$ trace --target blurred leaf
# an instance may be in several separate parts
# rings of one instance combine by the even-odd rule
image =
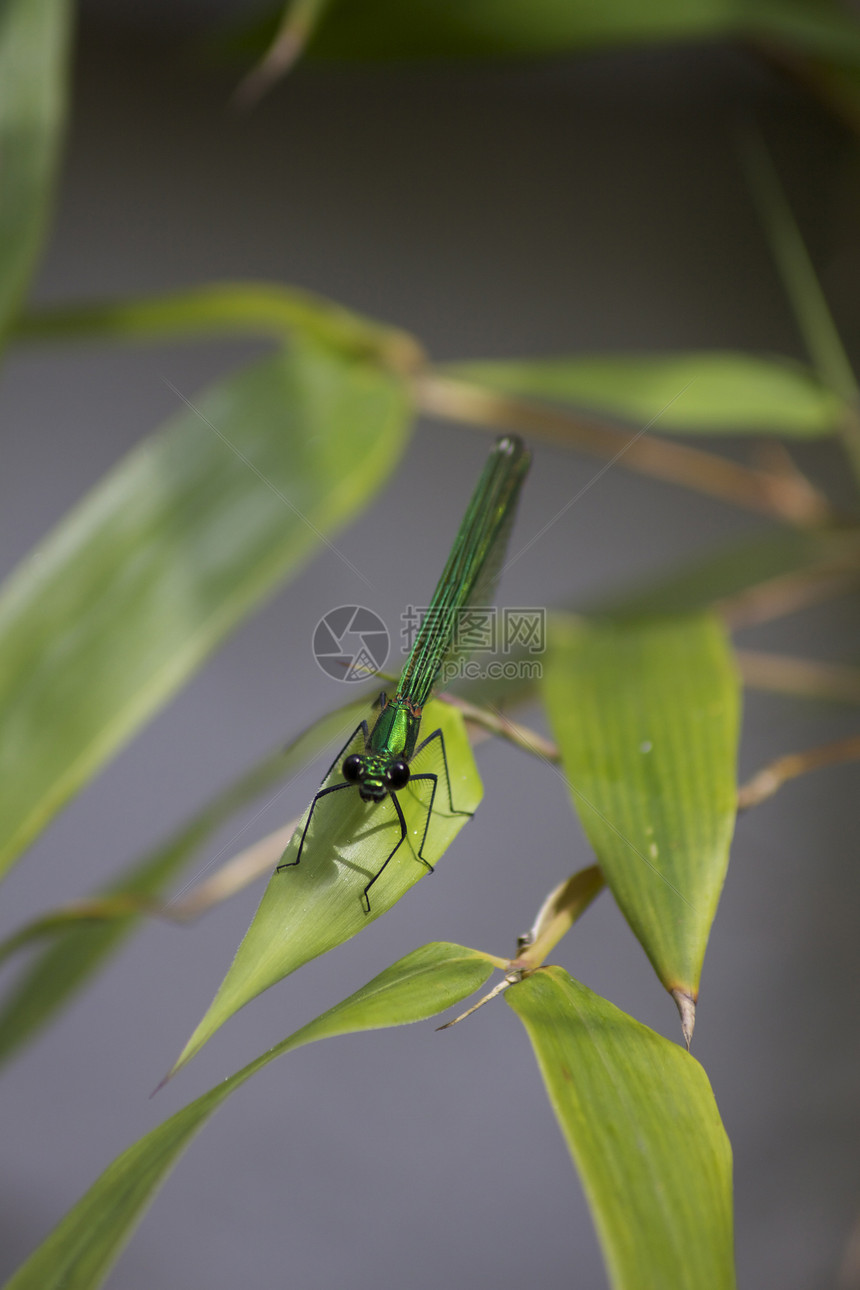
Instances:
[[[277,1057],[316,1040],[359,1031],[406,1024],[430,1017],[460,1001],[482,985],[495,966],[493,958],[456,945],[437,943],[424,946],[391,966],[361,989],[165,1121],[119,1156],[5,1285],[7,1290],[93,1290],[102,1283],[155,1193],[193,1136],[236,1088]]]
[[[844,67],[835,62],[823,58],[810,61],[806,68],[813,88],[843,122],[847,122],[855,132],[860,131],[860,65],[856,64]]]
[[[142,914],[118,911],[114,917],[95,921],[58,919],[55,928],[45,928],[43,934],[52,932],[49,944],[38,953],[17,979],[0,1005],[0,1063],[6,1060],[35,1035],[70,1001],[119,949],[136,928]],[[339,745],[365,712],[365,700],[338,709],[313,725],[287,747],[265,757],[225,789],[177,831],[100,892],[96,898],[123,896],[151,898],[163,893],[167,885],[210,836],[242,806],[273,785],[282,782],[292,771],[303,770],[309,760],[335,739]],[[6,947],[18,948],[8,942],[0,946],[0,962]],[[31,926],[38,935],[42,919]],[[12,943],[20,939],[20,932],[10,939]]]
[[[397,464],[409,410],[404,387],[380,370],[304,343],[255,364],[211,390],[123,459],[7,581],[0,598],[0,650],[5,661],[0,686],[0,869],[7,868],[54,814],[199,666],[235,625],[323,542],[362,507]]]
[[[379,871],[401,835],[390,797],[380,803],[364,803],[353,786],[323,798],[315,808],[299,864],[293,864],[308,815],[304,815],[283,858],[290,867],[273,873],[258,910],[213,1001],[173,1067],[171,1075],[193,1057],[222,1024],[249,1001],[305,963],[351,938],[389,909],[428,871],[416,856],[427,820],[429,782],[411,783],[397,794],[407,825],[407,838],[370,891],[370,912],[365,912],[362,892]],[[422,737],[439,727],[444,733],[454,809],[473,813],[482,798],[482,789],[460,713],[444,703],[432,700],[424,709]],[[439,775],[438,790],[423,853],[434,866],[469,818],[465,814],[450,815],[437,739],[428,750],[412,759],[413,775],[429,771]],[[338,758],[324,783],[344,783]]]
[[[606,0],[602,5],[536,0],[524,7],[518,0],[460,0],[457,5],[438,5],[429,0],[367,0],[360,6],[335,0],[310,43],[311,56],[349,60],[527,57],[583,51],[601,47],[747,37],[771,45],[783,42],[790,51],[837,56],[843,61],[860,62],[860,42],[852,18],[827,0],[796,0],[792,3],[748,3],[740,7],[729,0],[657,0],[646,7],[631,0]],[[276,6],[269,17],[244,26],[227,47],[249,53],[265,48],[274,38],[282,7]]]
[[[810,370],[784,360],[758,358],[743,354],[711,352],[663,355],[603,356],[564,359],[501,361],[449,365],[440,371],[506,393],[578,405],[645,426],[653,421],[656,432],[772,434],[802,438],[833,434],[840,428],[846,412],[841,399],[826,389]]]
[[[4,336],[25,292],[43,240],[55,180],[66,113],[66,89],[72,8],[68,0],[5,0],[0,9],[0,341]]]
[[[707,608],[777,578],[802,572],[822,571],[849,566],[860,567],[860,547],[857,535],[849,532],[822,532],[785,529],[755,536],[689,562],[678,569],[657,577],[650,584],[640,576],[635,585],[603,594],[586,612],[619,619],[680,613]]]
[[[758,0],[746,4],[742,18],[743,30],[749,37],[762,43],[766,58],[783,56],[797,67],[798,55],[833,59],[846,66],[860,67],[860,27],[852,13],[835,0]]]
[[[726,871],[736,808],[736,756],[739,714],[739,683],[720,624],[708,614],[664,619],[584,624],[552,618],[543,687],[546,707],[576,809],[612,893],[667,989],[695,1000],[705,948]]]
[[[334,0],[309,43],[311,57],[351,61],[359,60],[477,58],[531,56],[569,52],[607,45],[668,40],[701,39],[724,33],[734,25],[736,9],[728,0],[658,0],[645,7],[628,0],[598,6],[564,3],[554,0],[534,0],[525,8],[519,0],[459,0],[458,5],[441,5],[430,0],[367,0],[360,7]],[[275,37],[283,8],[278,4],[267,17],[242,24],[217,44],[223,51],[248,56],[268,47]]]
[[[21,342],[104,340],[128,342],[225,333],[270,336],[280,340],[296,331],[330,349],[339,350],[345,357],[378,361],[395,371],[409,372],[423,361],[419,344],[408,334],[353,313],[337,303],[303,289],[262,282],[219,282],[174,292],[135,299],[120,299],[43,307],[29,311],[18,320],[13,335]]]
[[[580,1176],[597,1229],[613,1290],[685,1290],[730,1290],[734,1286],[731,1175],[731,1151],[705,1071],[687,1052],[645,1027],[555,967],[537,971],[506,992],[507,1002],[523,1022],[535,1051],[550,1101]]]
[[[749,139],[746,148],[746,167],[749,180],[782,282],[810,356],[821,378],[840,396],[852,414],[841,417],[840,427],[843,443],[856,474],[860,479],[860,424],[858,420],[858,385],[848,357],[802,237],[770,157],[762,141]]]
[[[762,143],[748,139],[746,149],[747,173],[777,268],[811,359],[822,380],[848,404],[856,401],[858,392],[855,377],[811,260],[767,150]]]

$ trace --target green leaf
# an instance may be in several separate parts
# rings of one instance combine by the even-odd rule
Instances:
[[[160,295],[48,306],[32,310],[19,319],[14,330],[15,339],[24,342],[103,340],[122,342],[137,342],[221,334],[270,336],[280,341],[295,331],[349,358],[372,360],[395,371],[408,373],[423,362],[419,344],[408,334],[356,314],[323,297],[300,288],[262,282],[244,281],[215,283]]]
[[[775,44],[784,44],[789,54],[832,59],[845,66],[860,67],[860,29],[855,17],[835,0],[759,0],[759,3],[747,3],[743,17],[745,33],[751,39],[762,43],[766,51]]]
[[[518,0],[458,0],[457,5],[441,5],[430,0],[367,0],[359,7],[342,1],[331,5],[309,43],[309,55],[323,59],[358,60],[476,58],[530,56],[576,51],[607,45],[668,40],[701,39],[735,29],[736,10],[729,0],[657,0],[646,6],[630,1],[578,6],[563,0],[534,0],[526,7]],[[232,37],[218,43],[224,48],[247,53],[265,48],[275,37],[281,6],[269,18],[242,25]]]
[[[241,619],[368,501],[399,460],[409,408],[402,383],[372,365],[345,359],[306,342],[257,363],[209,391],[123,460],[11,576],[0,596],[0,644],[4,665],[0,681],[0,873],[63,805],[189,677]]]
[[[748,140],[746,151],[747,174],[781,279],[809,354],[820,377],[847,403],[855,403],[858,393],[857,384],[813,265],[769,155],[763,144]]]
[[[165,1121],[118,1157],[8,1282],[4,1290],[92,1290],[102,1283],[155,1193],[191,1139],[232,1092],[277,1057],[317,1040],[349,1033],[411,1023],[437,1014],[478,989],[492,972],[497,961],[479,952],[447,943],[429,944],[393,964],[361,989]]]
[[[552,1106],[576,1166],[593,1216],[614,1290],[703,1290],[731,1290],[734,1285],[730,1148],[705,1071],[690,1055],[555,968],[541,969],[507,991],[506,1000],[525,1026],[534,1049]]]
[[[747,174],[781,279],[809,354],[821,378],[841,397],[851,414],[842,416],[840,427],[844,445],[856,473],[860,479],[860,427],[857,410],[860,392],[852,367],[813,265],[772,162],[763,143],[749,139],[746,150]]]
[[[8,1059],[45,1026],[119,950],[137,926],[143,914],[125,912],[120,904],[113,916],[95,920],[60,910],[54,920],[41,918],[0,945],[0,960],[22,944],[22,937],[29,931],[35,936],[50,935],[50,940],[20,975],[0,1005],[0,1063]],[[339,745],[363,714],[367,701],[344,706],[323,718],[295,739],[288,748],[266,756],[228,787],[164,842],[105,887],[87,905],[103,901],[109,914],[112,897],[152,898],[164,893],[166,886],[211,835],[242,806],[299,768],[335,739]]]
[[[730,0],[657,0],[645,6],[634,0],[606,0],[601,4],[576,4],[563,0],[533,0],[527,7],[518,0],[459,0],[456,5],[422,0],[366,0],[359,6],[338,0],[330,5],[309,46],[311,57],[346,60],[508,58],[574,53],[602,47],[717,39],[741,39],[764,42],[767,48],[783,45],[796,57],[797,53],[829,55],[843,63],[860,64],[860,37],[852,17],[827,0],[795,0],[791,4],[747,1],[742,7]],[[275,39],[281,12],[279,5],[267,16],[242,25],[234,35],[218,42],[222,50],[256,55]]]
[[[666,989],[695,1002],[706,944],[726,871],[736,808],[736,756],[739,716],[739,685],[721,625],[705,614],[663,619],[582,624],[558,617],[551,621],[543,687],[545,703],[575,807],[613,894]]]
[[[730,352],[694,352],[685,354],[613,355],[543,360],[516,360],[449,365],[439,370],[501,392],[580,406],[644,426],[653,422],[656,432],[756,434],[773,434],[800,439],[835,434],[846,417],[844,403],[809,370],[786,360],[761,358]]]
[[[841,66],[836,62],[817,58],[809,69],[815,77],[815,90],[821,99],[830,107],[843,123],[856,132],[860,126],[860,63],[850,66]]]
[[[0,212],[0,340],[5,339],[5,333],[24,295],[44,237],[56,174],[66,111],[66,93],[72,7],[67,0],[6,0],[0,9]]]
[[[305,963],[351,938],[390,908],[428,871],[416,856],[428,819],[429,781],[411,782],[397,794],[407,826],[407,837],[369,893],[370,911],[366,912],[363,900],[365,888],[380,870],[401,836],[391,797],[380,803],[364,803],[352,787],[325,796],[316,807],[299,863],[295,863],[308,812],[304,816],[281,862],[289,866],[273,874],[258,910],[213,1001],[173,1067],[171,1075],[193,1057],[222,1024],[249,1001]],[[453,807],[459,812],[475,812],[483,791],[460,713],[436,699],[423,709],[422,738],[438,728],[444,733]],[[439,775],[438,789],[423,849],[424,856],[434,865],[468,820],[468,814],[450,814],[438,739],[426,751],[413,759],[413,775],[428,772]],[[339,756],[324,784],[343,783]]]

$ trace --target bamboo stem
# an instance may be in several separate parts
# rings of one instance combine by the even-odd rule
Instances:
[[[750,468],[705,451],[664,439],[636,437],[595,417],[492,391],[430,370],[415,377],[414,388],[419,409],[427,414],[493,428],[520,431],[548,442],[578,448],[603,459],[619,457],[628,468],[802,527],[818,527],[834,517],[826,497],[802,476]]]
[[[783,755],[760,770],[738,790],[738,811],[750,809],[771,797],[789,780],[822,767],[860,760],[860,736],[852,736],[841,740],[814,747],[801,753]]]

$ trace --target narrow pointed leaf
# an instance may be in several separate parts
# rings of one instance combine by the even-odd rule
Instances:
[[[811,359],[822,380],[842,397],[852,414],[843,417],[841,425],[844,444],[856,474],[860,477],[860,428],[857,417],[858,383],[812,262],[770,157],[763,143],[749,140],[746,149],[747,174],[782,282]]]
[[[702,1290],[731,1290],[734,1286],[731,1151],[705,1071],[687,1052],[634,1020],[555,967],[538,971],[507,991],[506,1001],[522,1021],[532,1043],[554,1112],[579,1174],[599,1234],[612,1290]]]
[[[67,81],[72,7],[69,0],[5,0],[0,9],[0,340],[4,339],[10,323],[20,305],[36,261],[47,224],[66,113]]]
[[[808,438],[837,433],[845,418],[845,404],[808,369],[785,360],[760,358],[738,353],[696,352],[684,354],[620,355],[460,364],[444,369],[463,379],[507,393],[586,408],[642,426],[654,422],[654,431],[689,433],[773,434],[787,437]]]
[[[821,378],[848,403],[856,402],[859,388],[820,283],[770,156],[762,143],[748,140],[746,151],[747,173],[778,271],[811,359]]]
[[[411,1023],[436,1015],[478,989],[494,969],[494,959],[479,952],[444,942],[427,945],[395,963],[357,992],[199,1098],[132,1145],[113,1162],[6,1285],[6,1290],[94,1290],[102,1283],[162,1182],[197,1132],[233,1091],[275,1058],[317,1040],[343,1034]]]
[[[46,946],[40,949],[8,991],[0,1006],[0,1063],[8,1059],[45,1026],[122,947],[138,925],[143,914],[118,911],[112,917],[97,921],[58,921]],[[155,897],[164,893],[168,884],[218,827],[245,804],[276,783],[287,785],[290,772],[300,769],[333,739],[339,743],[360,718],[367,704],[349,704],[316,723],[285,748],[262,759],[161,844],[98,893],[96,897]],[[0,948],[1,962],[5,943]]]
[[[217,334],[266,336],[281,341],[296,332],[347,358],[375,361],[395,371],[407,372],[422,362],[420,346],[410,335],[354,313],[326,298],[297,287],[254,281],[225,281],[142,298],[126,298],[37,307],[18,318],[14,330],[14,339],[29,342],[95,339],[118,342],[139,342]]]
[[[25,561],[0,592],[0,651],[5,662],[0,679],[0,871],[5,869],[75,791],[156,711],[256,604],[314,551],[323,538],[354,515],[395,466],[402,444],[409,407],[402,383],[374,366],[339,356],[306,342],[255,364],[211,390],[126,457],[40,546],[39,559]]]
[[[397,794],[407,825],[407,837],[370,891],[370,912],[366,912],[362,897],[367,884],[381,869],[401,834],[391,802],[363,803],[354,785],[320,799],[299,862],[295,865],[307,812],[282,858],[287,867],[273,874],[259,907],[214,1001],[184,1048],[171,1073],[183,1066],[236,1011],[262,992],[310,960],[353,937],[393,905],[413,885],[429,871],[416,857],[427,819],[427,799],[409,786]],[[483,793],[460,713],[442,702],[431,701],[424,710],[421,733],[440,728],[444,732],[453,804],[458,811],[474,812]],[[423,853],[434,866],[469,818],[467,814],[449,814],[442,769],[422,763],[420,754],[413,762],[414,772],[432,768],[441,778]],[[326,783],[343,783],[338,761]]]
[[[575,808],[614,896],[666,988],[696,998],[704,951],[725,875],[736,808],[736,757],[739,715],[739,684],[720,623],[707,614],[665,619],[584,623],[553,619],[544,678],[544,698]]]

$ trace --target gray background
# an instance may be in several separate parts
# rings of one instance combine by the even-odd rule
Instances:
[[[232,76],[186,59],[174,32],[100,24],[96,5],[81,32],[74,113],[53,236],[36,290],[42,300],[143,292],[238,276],[294,282],[414,331],[437,359],[699,346],[802,352],[735,159],[737,123],[754,118],[771,146],[851,351],[859,327],[856,146],[825,114],[738,48],[686,49],[482,69],[303,69],[244,120],[226,111]],[[113,1287],[360,1286],[521,1285],[601,1287],[606,1281],[586,1208],[517,1021],[501,1002],[443,1036],[431,1024],[319,1045],[274,1064],[232,1099],[180,1163],[109,1282]],[[507,954],[552,885],[591,859],[559,780],[510,747],[482,749],[485,805],[432,881],[419,883],[393,914],[245,1009],[153,1103],[147,1097],[207,1005],[256,906],[257,888],[188,929],[147,926],[106,974],[5,1075],[1,1234],[4,1270],[15,1266],[120,1150],[187,1101],[419,944],[443,938]],[[832,1286],[858,1205],[856,766],[806,778],[740,822],[731,870],[707,957],[694,1051],[709,1073],[735,1151],[739,1272],[742,1286]],[[3,930],[110,877],[263,753],[345,698],[314,665],[308,642],[322,612],[366,594],[334,554],[327,551],[237,633],[196,679],[54,824],[4,886]],[[6,365],[0,396],[4,442],[0,550],[9,569],[95,480],[178,405],[166,379],[189,396],[254,347],[210,343],[128,349],[97,347],[16,351]],[[511,570],[501,592],[509,605],[579,599],[765,525],[731,508],[612,468]],[[385,495],[338,540],[379,588],[370,606],[395,625],[404,601],[427,598],[486,450],[486,437],[461,427],[422,423]],[[676,1040],[677,1016],[620,916],[605,895],[554,956],[581,980]],[[751,694],[744,715],[743,772],[779,754],[857,731],[857,713]],[[857,643],[858,608],[845,601],[742,636],[745,644],[849,661]],[[538,445],[513,543],[523,543],[598,471],[599,463]],[[241,819],[208,848],[190,872],[234,851],[302,809],[321,774],[313,765],[240,834]],[[797,454],[839,493],[845,471],[834,448]]]

